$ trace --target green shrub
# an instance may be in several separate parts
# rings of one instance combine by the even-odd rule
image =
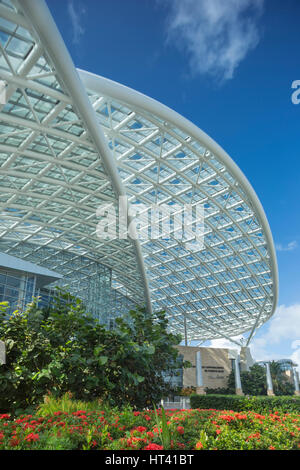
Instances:
[[[234,393],[234,391],[232,391],[228,388],[220,388],[222,387],[216,388],[210,388],[206,387],[205,390],[206,394],[213,395],[230,395]]]
[[[265,367],[255,363],[248,371],[241,371],[240,374],[242,389],[245,395],[258,396],[267,395],[267,389],[266,372]],[[285,396],[294,394],[294,385],[289,380],[282,370],[279,363],[273,360],[270,364],[270,369],[273,385],[274,394],[277,396]],[[231,395],[235,393],[235,375],[232,370],[228,377],[227,388],[222,390],[224,390],[223,394]],[[210,389],[207,393],[211,393],[214,394],[214,391]],[[217,394],[222,393],[221,389]]]
[[[86,402],[87,401],[76,400],[72,399],[72,395],[69,391],[60,398],[56,398],[50,395],[46,395],[44,398],[44,402],[39,405],[36,412],[37,416],[44,416],[53,415],[57,412],[62,412],[70,414],[78,411],[83,409],[87,411],[95,411],[101,409],[105,409],[108,407],[100,399]]]
[[[116,329],[108,330],[86,311],[82,302],[69,294],[60,291],[49,308],[40,310],[35,302],[31,303],[24,312],[17,311],[8,317],[6,313],[7,307],[5,303],[0,304],[0,338],[6,345],[6,364],[0,367],[0,412],[24,410],[43,401],[44,396],[50,392],[55,399],[70,391],[75,400],[90,401],[100,398],[112,406],[131,405],[141,409],[153,403],[158,403],[162,396],[167,396],[173,392],[173,387],[165,381],[164,374],[165,370],[172,372],[178,369],[178,351],[174,346],[180,343],[181,335],[173,335],[167,331],[168,322],[164,312],[159,312],[154,315],[148,315],[142,307],[128,313],[128,323],[121,319],[116,319]]]
[[[283,412],[300,412],[300,397],[294,396],[276,396],[272,397],[266,396],[259,396],[255,397],[234,395],[201,395],[193,394],[190,398],[191,408],[206,409],[228,410],[239,411],[252,410],[258,413],[266,411],[276,411],[280,410]]]

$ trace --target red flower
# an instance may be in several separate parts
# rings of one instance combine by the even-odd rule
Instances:
[[[37,434],[32,433],[28,434],[25,438],[25,440],[28,442],[32,442],[32,441],[34,442],[38,440],[39,440],[39,435]]]
[[[180,448],[185,448],[185,444],[183,443],[177,442],[176,445]]]
[[[139,433],[144,433],[142,432],[146,431],[147,428],[142,426],[138,426],[136,429],[136,431],[141,432]]]
[[[247,439],[245,440],[248,441],[250,439],[256,439],[260,440],[260,433],[258,432],[250,435],[249,435]]]
[[[10,440],[9,445],[13,447],[18,445],[20,442],[20,440],[15,437],[14,437]]]
[[[144,447],[143,450],[162,450],[163,448],[164,447],[157,444],[153,443],[150,444],[147,445],[149,446]]]
[[[184,427],[182,426],[178,426],[177,428],[177,432],[180,434],[184,434]]]
[[[203,448],[203,443],[202,445],[201,441],[198,441],[195,447],[197,448],[195,449],[199,449],[198,450]]]

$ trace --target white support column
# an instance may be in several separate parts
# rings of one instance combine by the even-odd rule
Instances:
[[[198,350],[196,353],[196,393],[199,394],[205,394],[203,379],[202,369],[201,350]]]
[[[23,0],[20,2],[13,0],[13,4],[17,5],[18,10],[21,10],[28,22],[33,28],[46,52],[53,64],[56,72],[60,77],[79,117],[83,120],[86,129],[91,140],[101,159],[102,163],[111,182],[116,198],[123,196],[127,196],[126,191],[119,174],[117,166],[110,149],[102,127],[99,123],[96,114],[81,80],[76,70],[73,62],[60,33],[52,17],[45,0]],[[150,315],[152,312],[152,305],[148,280],[141,245],[136,233],[136,224],[132,217],[128,215],[128,227],[131,223],[133,237],[131,241],[136,255],[137,265],[141,276],[141,280],[144,288],[144,294],[147,311]],[[5,114],[6,122],[9,115]],[[26,127],[29,121],[27,119]]]
[[[184,326],[185,342],[185,346],[188,346],[188,342],[187,329],[187,324],[186,317],[184,317]]]
[[[6,364],[6,351],[5,344],[4,342],[0,340],[0,365]]]
[[[234,360],[234,364],[235,382],[236,394],[239,395],[243,395],[242,387],[241,382],[240,376],[239,359],[239,355],[237,355],[237,356]]]
[[[296,368],[293,367],[293,376],[295,388],[295,390],[294,394],[296,395],[300,395],[299,386],[299,380]]]
[[[266,367],[266,371],[267,385],[267,395],[270,396],[274,396],[273,388],[272,379],[270,371],[270,366],[268,362],[265,363]]]

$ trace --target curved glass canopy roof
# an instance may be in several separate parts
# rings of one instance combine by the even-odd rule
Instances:
[[[6,84],[5,99],[0,107],[0,251],[55,269],[50,259],[67,250],[73,257],[72,269],[76,270],[76,258],[84,256],[112,269],[114,288],[137,303],[145,303],[149,311],[166,309],[171,331],[183,333],[186,327],[190,341],[234,336],[250,330],[249,341],[255,330],[273,315],[277,303],[278,289],[277,263],[271,232],[261,204],[248,181],[230,157],[211,139],[193,124],[165,106],[133,90],[106,79],[75,68],[67,50],[44,1],[22,0],[0,0],[0,78]],[[119,196],[127,196],[130,204],[204,204],[204,248],[190,251],[183,241],[174,239],[136,240],[125,239],[101,240],[96,236],[97,208],[105,203],[115,203]]]

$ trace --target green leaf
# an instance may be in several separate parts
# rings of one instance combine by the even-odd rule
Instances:
[[[99,365],[105,365],[107,363],[108,359],[108,357],[106,356],[100,356],[99,359]]]
[[[136,379],[138,383],[142,383],[145,379],[144,377],[138,375],[137,374]]]

